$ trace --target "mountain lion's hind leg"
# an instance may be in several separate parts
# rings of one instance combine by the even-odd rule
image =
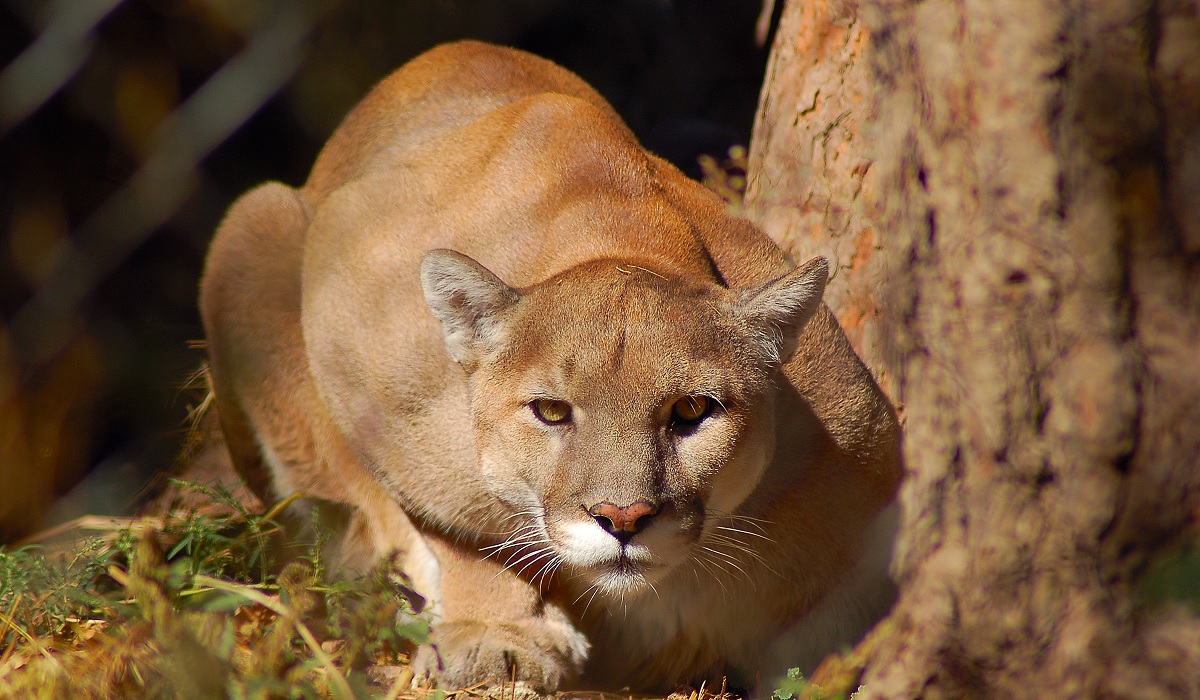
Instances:
[[[308,218],[297,192],[281,183],[266,183],[245,194],[233,205],[218,228],[210,248],[201,285],[200,308],[205,327],[211,375],[219,417],[236,470],[258,495],[269,502],[285,496],[298,486],[295,471],[314,461],[304,393],[306,366],[300,324],[300,267]]]
[[[297,191],[279,183],[267,183],[247,193],[234,204],[218,229],[210,249],[201,288],[200,306],[207,334],[211,373],[219,417],[237,472],[260,497],[270,503],[295,493],[352,507],[345,530],[332,540],[341,566],[359,571],[395,551],[419,550],[424,546],[402,510],[368,475],[333,424],[309,374],[301,324],[301,268],[308,215]],[[292,524],[302,528],[309,524],[308,510],[299,505]],[[420,587],[436,589],[436,572],[414,578]]]

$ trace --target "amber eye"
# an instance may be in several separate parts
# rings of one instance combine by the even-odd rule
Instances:
[[[711,412],[713,401],[705,396],[693,395],[695,396],[686,396],[676,401],[672,407],[672,420],[685,426],[695,426]]]
[[[571,408],[570,404],[564,401],[551,399],[538,399],[531,404],[532,410],[539,419],[548,424],[559,424],[567,422],[571,417]]]

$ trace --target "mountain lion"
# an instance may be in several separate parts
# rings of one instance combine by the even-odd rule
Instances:
[[[304,187],[264,184],[237,200],[216,233],[206,265],[200,299],[221,426],[238,471],[258,495],[275,500],[296,491],[351,508],[342,552],[372,558],[398,551],[414,587],[430,601],[435,634],[413,663],[446,687],[515,676],[539,691],[580,686],[659,691],[687,682],[768,683],[791,666],[811,667],[826,653],[853,642],[887,607],[894,592],[886,574],[900,466],[896,416],[822,301],[828,266],[819,258],[797,267],[753,224],[730,215],[722,200],[643,148],[604,99],[572,73],[530,54],[464,41],[430,50],[385,79],[350,113],[320,154]]]

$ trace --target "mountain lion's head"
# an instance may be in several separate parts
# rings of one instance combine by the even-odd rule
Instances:
[[[489,489],[515,512],[509,537],[496,547],[514,566],[547,576],[557,570],[601,594],[624,595],[650,587],[682,562],[703,557],[704,543],[729,537],[728,517],[757,486],[775,445],[773,395],[777,369],[794,351],[801,328],[820,304],[827,276],[827,262],[820,257],[776,280],[748,290],[732,291],[716,284],[685,279],[645,263],[605,259],[582,264],[526,289],[513,289],[471,258],[449,250],[434,250],[423,259],[421,276],[426,302],[441,323],[448,352],[468,374],[469,398],[478,460]]]

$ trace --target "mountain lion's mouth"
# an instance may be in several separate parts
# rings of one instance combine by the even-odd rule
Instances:
[[[665,571],[667,567],[663,564],[644,559],[633,558],[623,551],[615,560],[593,566],[585,577],[591,579],[589,588],[602,595],[622,597],[630,595],[636,595],[653,588],[653,584]]]
[[[625,541],[606,532],[594,522],[573,522],[555,531],[557,549],[565,567],[575,572],[572,588],[587,589],[587,594],[626,596],[650,589],[668,574],[688,548],[675,531],[662,521]]]
[[[594,577],[592,587],[602,594],[621,596],[639,593],[649,588],[650,582],[642,568],[627,561],[597,571]]]

